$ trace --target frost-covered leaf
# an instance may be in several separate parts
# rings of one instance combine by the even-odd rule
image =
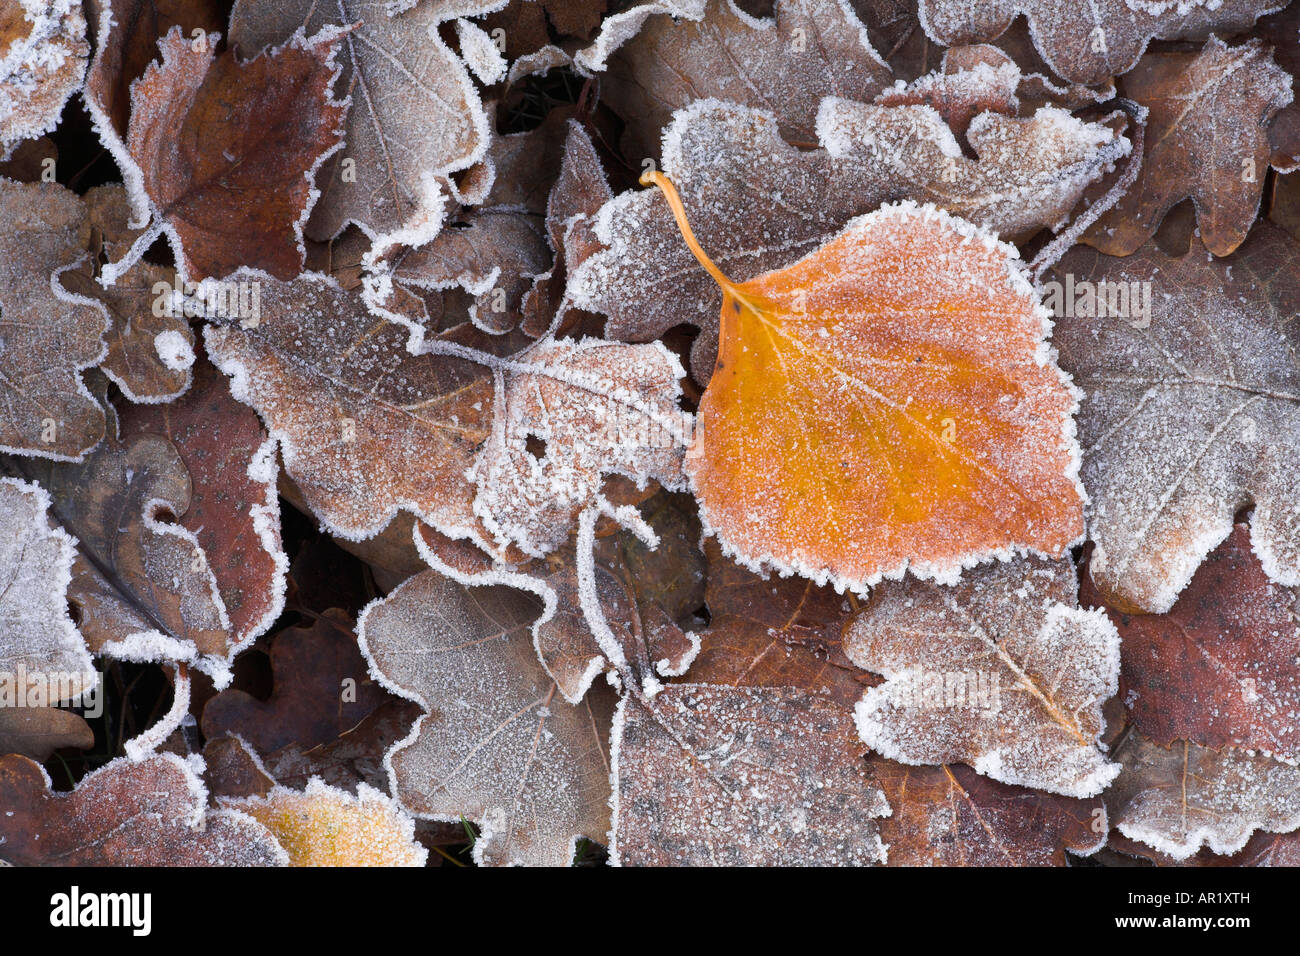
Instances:
[[[1220,855],[1240,851],[1256,830],[1284,833],[1300,828],[1300,769],[1259,754],[1233,748],[1217,750],[1178,740],[1166,749],[1133,730],[1115,748],[1114,755],[1124,768],[1106,796],[1112,820],[1124,836],[1146,843],[1176,860],[1185,860],[1203,846]]]
[[[1059,75],[1079,83],[1098,83],[1110,76],[1126,73],[1133,67],[1151,39],[1204,39],[1212,30],[1226,36],[1249,29],[1257,17],[1281,8],[1285,0],[1094,0],[1084,8],[1071,0],[985,0],[976,4],[966,0],[918,0],[920,21],[929,37],[944,45],[992,40],[1004,32],[1019,13],[1026,14],[1037,50]]]
[[[1091,498],[1092,576],[1107,600],[1122,611],[1166,612],[1206,555],[1231,532],[1235,512],[1253,501],[1252,542],[1269,578],[1289,586],[1300,585],[1300,485],[1289,451],[1300,439],[1300,378],[1293,320],[1300,306],[1296,241],[1270,223],[1261,223],[1234,255],[1213,261],[1197,243],[1183,258],[1168,258],[1152,244],[1127,259],[1113,259],[1084,248],[1073,249],[1059,264],[1045,300],[1057,315],[1054,339],[1064,367],[1088,394],[1079,416],[1079,434],[1085,453],[1082,477]]]
[[[347,147],[325,162],[319,178],[320,197],[306,231],[312,238],[327,239],[339,234],[348,223],[356,223],[380,248],[399,241],[415,245],[434,237],[441,226],[454,189],[449,177],[483,159],[490,131],[480,98],[462,61],[445,45],[438,32],[439,22],[487,11],[501,4],[491,0],[451,5],[426,2],[391,17],[386,0],[344,0],[329,4],[308,0],[284,0],[274,3],[239,0],[231,14],[230,41],[248,53],[286,42],[299,28],[312,32],[331,27],[352,27],[342,38],[339,60],[343,68],[336,89],[352,96],[344,131]]]
[[[625,9],[606,17],[601,25],[600,31],[591,45],[575,54],[575,63],[583,72],[594,73],[606,69],[609,57],[623,45],[634,38],[651,18],[657,15],[667,15],[677,19],[697,21],[704,17],[708,0],[638,0]]]
[[[545,342],[527,352],[507,380],[499,424],[475,461],[471,473],[477,492],[473,509],[501,544],[513,543],[537,557],[553,550],[567,538],[579,512],[598,501],[603,475],[620,474],[641,483],[654,478],[670,488],[683,488],[681,465],[689,417],[678,408],[679,380],[684,373],[676,357],[660,344],[636,345],[587,339]]]
[[[1010,239],[1032,234],[1042,227],[1059,229],[1086,189],[1131,148],[1127,140],[1104,125],[1082,121],[1056,106],[1044,106],[1025,119],[990,111],[974,116],[963,135],[975,156],[966,157],[951,128],[930,105],[870,105],[834,98],[824,101],[817,120],[820,141],[834,159],[861,165],[906,197],[935,204]],[[954,110],[951,117],[959,124],[966,116]]]
[[[256,409],[280,445],[285,467],[324,526],[335,535],[355,540],[377,535],[403,507],[440,530],[476,528],[472,510],[473,488],[463,475],[489,433],[494,396],[491,375],[485,367],[463,359],[437,355],[415,356],[406,351],[407,329],[369,315],[359,297],[324,276],[308,274],[289,284],[251,273],[240,273],[236,278],[260,284],[260,318],[207,328],[204,339],[215,364],[231,377],[231,393]]]
[[[94,669],[86,643],[68,612],[67,594],[76,541],[51,523],[49,494],[37,485],[11,478],[0,478],[0,579],[6,583],[0,595],[0,675],[5,675],[6,693],[26,692],[26,687],[17,687],[15,675],[25,671],[33,675],[67,675],[66,698],[42,701],[39,706],[53,706],[93,688]],[[0,702],[0,711],[15,707],[15,701]]]
[[[57,287],[57,276],[85,258],[91,230],[84,204],[73,193],[54,183],[20,184],[0,179],[0,302],[0,447],[6,451],[64,460],[78,460],[102,439],[105,427],[103,412],[81,379],[81,371],[99,362],[105,352],[102,336],[109,322],[100,304],[74,297]]]
[[[63,273],[59,278],[65,289],[103,304],[111,321],[106,335],[108,350],[100,366],[133,402],[171,401],[189,387],[194,356],[194,337],[183,311],[166,309],[167,291],[154,291],[163,282],[169,289],[177,283],[174,271],[141,259],[107,289],[97,282],[91,259],[80,269]],[[124,187],[114,185],[91,188],[84,197],[92,229],[92,254],[106,262],[123,259],[143,230],[128,227],[131,214]]]
[[[1257,38],[1232,48],[1213,36],[1199,53],[1149,53],[1123,80],[1125,93],[1149,110],[1143,163],[1137,180],[1122,199],[1087,232],[1085,241],[1108,255],[1129,256],[1154,234],[1168,211],[1186,198],[1193,202],[1201,238],[1212,253],[1224,257],[1241,244],[1255,219],[1270,159],[1269,123],[1280,109],[1293,101],[1291,77],[1274,63],[1269,50]]]
[[[700,100],[677,112],[664,137],[663,170],[681,191],[701,242],[723,271],[739,281],[788,265],[838,232],[852,217],[875,210],[883,202],[906,198],[931,199],[1004,236],[1029,223],[1056,222],[1069,210],[1067,180],[1076,197],[1107,161],[1127,150],[1127,140],[1096,124],[1082,124],[1053,110],[1029,120],[997,116],[984,121],[989,128],[1019,139],[1018,153],[998,153],[999,161],[1014,161],[1014,168],[1043,170],[1029,208],[1008,205],[994,184],[1006,179],[983,161],[965,157],[952,134],[934,111],[919,106],[877,107],[830,99],[823,101],[820,133],[843,159],[824,149],[801,150],[780,139],[776,118],[766,111]],[[609,315],[606,334],[629,341],[650,340],[683,323],[701,328],[691,356],[691,371],[701,383],[708,381],[716,352],[721,293],[677,238],[668,209],[654,195],[631,191],[606,204],[595,223],[595,235],[608,248],[590,257],[570,275],[569,293],[576,307]],[[846,122],[857,114],[879,125],[854,127]],[[1072,143],[1073,154],[1058,158],[1051,150]],[[866,146],[868,131],[876,145]],[[830,122],[843,114],[845,124]]]
[[[455,821],[464,816],[482,827],[474,849],[476,861],[497,864],[569,865],[579,835],[601,840],[608,829],[609,765],[605,747],[612,704],[608,688],[593,688],[578,706],[567,704],[537,659],[528,629],[542,608],[530,594],[505,587],[466,588],[430,570],[412,578],[387,597],[367,607],[359,623],[360,642],[374,672],[386,686],[420,704],[426,712],[411,735],[388,754],[394,793],[402,806],[419,817]]]
[[[220,805],[242,811],[264,825],[285,849],[291,866],[341,866],[345,867],[396,866],[419,867],[425,864],[429,852],[414,840],[414,820],[382,792],[361,784],[355,796],[314,779],[300,792],[278,786],[263,797],[219,801]]]
[[[1300,760],[1300,728],[1295,717],[1300,710],[1300,630],[1296,616],[1297,593],[1269,581],[1250,549],[1248,526],[1239,523],[1225,542],[1208,557],[1168,613],[1160,615],[1131,615],[1109,612],[1123,640],[1120,695],[1129,714],[1150,741],[1165,747],[1187,739],[1216,750],[1228,746],[1265,752],[1284,760]]]
[[[152,64],[131,88],[131,110],[126,149],[140,170],[141,183],[154,216],[167,232],[183,275],[190,280],[224,276],[246,264],[287,280],[301,271],[303,260],[303,225],[314,199],[313,176],[322,161],[341,146],[346,103],[332,100],[330,90],[339,68],[334,59],[340,40],[338,31],[322,31],[309,39],[300,31],[275,48],[243,63],[230,51],[214,53],[215,37],[198,47],[175,26],[160,41],[162,62]]]
[[[864,865],[883,862],[886,855],[875,821],[891,811],[883,794],[871,784],[861,746],[853,738],[851,715],[832,702],[793,688],[739,688],[690,683],[669,685],[647,702],[628,697],[618,706],[613,737],[615,795],[611,855],[623,865]]]
[[[65,102],[82,86],[90,49],[86,39],[86,22],[81,3],[76,0],[0,0],[0,159],[8,159],[14,148],[21,141],[41,135],[55,128]]]
[[[928,206],[892,205],[851,221],[843,232],[795,264],[739,284],[725,277],[693,243],[680,202],[667,184],[666,196],[696,254],[724,291],[718,364],[699,406],[697,433],[685,463],[705,527],[741,562],[858,590],[907,571],[951,583],[966,567],[1020,550],[1059,555],[1082,534],[1082,499],[1073,429],[1074,392],[1045,349],[1046,315],[1022,272],[1014,249],[968,223]]]
[[[316,618],[310,626],[296,626],[280,631],[272,641],[269,658],[275,682],[270,696],[262,701],[243,689],[226,689],[205,704],[201,724],[205,738],[213,739],[227,733],[238,735],[264,755],[295,743],[304,750],[333,741],[356,726],[388,697],[368,675],[347,615],[334,609]]]
[[[0,757],[0,858],[13,865],[106,866],[249,866],[286,865],[288,858],[268,829],[240,811],[206,809],[207,793],[194,767],[180,758],[166,752],[137,763],[121,757],[85,776],[71,793],[52,793],[50,780],[39,764],[20,756]]]
[[[226,380],[206,358],[199,358],[193,369],[193,383],[183,397],[171,403],[129,406],[120,413],[123,436],[162,435],[173,444],[191,479],[190,507],[176,516],[179,526],[192,533],[203,554],[202,562],[211,570],[230,623],[231,643],[242,647],[267,630],[283,610],[288,560],[282,548],[275,444],[251,410],[231,397]],[[193,555],[192,564],[197,568],[199,556]]]
[[[623,530],[596,538],[593,549],[595,594],[605,621],[623,650],[624,657],[636,676],[662,678],[684,674],[699,650],[699,640],[677,622],[699,607],[703,586],[703,559],[694,548],[699,538],[699,524],[671,506],[668,495],[659,494],[642,511],[645,522],[659,538],[656,548],[649,548],[630,531]],[[569,544],[523,570],[551,590],[556,609],[550,618],[540,619],[534,627],[535,645],[540,659],[567,700],[577,703],[600,673],[611,666],[593,633],[584,601],[576,551],[580,544]]]
[[[677,20],[665,15],[655,16],[611,58],[602,85],[602,99],[629,122],[631,139],[626,145],[628,156],[657,156],[660,133],[676,110],[698,99],[713,98],[772,111],[786,140],[814,144],[817,109],[822,96],[833,95],[866,102],[892,80],[891,72],[870,45],[863,26],[845,0],[777,0],[773,19],[757,19],[738,9],[732,0],[710,0],[702,20]]]
[[[1076,797],[1096,796],[1120,771],[1096,746],[1104,727],[1101,704],[1116,692],[1120,661],[1119,637],[1102,611],[1078,608],[1076,577],[1071,563],[1024,559],[976,569],[952,588],[916,581],[882,585],[850,623],[845,638],[847,655],[859,666],[883,675],[887,682],[866,692],[857,708],[857,728],[868,745],[886,757],[908,764],[965,763],[993,779]]]

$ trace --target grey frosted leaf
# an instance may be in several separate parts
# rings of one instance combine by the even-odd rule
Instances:
[[[609,688],[593,688],[578,706],[566,703],[535,654],[529,628],[542,609],[531,594],[501,586],[466,588],[430,570],[414,577],[364,611],[358,623],[359,640],[373,672],[389,689],[419,703],[426,711],[411,736],[395,745],[385,759],[391,773],[393,792],[402,806],[419,817],[454,821],[464,817],[479,823],[481,831],[474,850],[476,861],[492,864],[569,865],[579,835],[601,840],[608,828],[609,769],[606,740],[613,705]]]

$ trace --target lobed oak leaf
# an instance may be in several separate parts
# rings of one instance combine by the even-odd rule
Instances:
[[[287,853],[290,866],[361,866],[424,866],[429,852],[415,840],[414,821],[384,793],[361,783],[355,796],[313,778],[301,792],[278,786],[263,796],[219,800],[221,806],[238,810],[257,820],[273,834]]]
[[[1179,740],[1166,748],[1145,738],[1138,730],[1131,730],[1112,750],[1124,768],[1106,796],[1112,819],[1122,835],[1145,843],[1177,861],[1186,860],[1204,846],[1221,855],[1240,852],[1257,829],[1282,834],[1300,828],[1300,768],[1252,752],[1229,747],[1218,750]]]
[[[872,785],[860,745],[853,740],[850,714],[832,702],[794,688],[739,688],[688,683],[669,685],[651,699],[625,698],[618,707],[612,737],[614,787],[611,858],[622,865],[865,865],[884,862],[886,855],[876,821],[891,811],[883,793]]]
[[[855,216],[875,210],[884,202],[916,196],[960,205],[964,215],[1005,236],[1029,222],[1055,222],[1068,213],[1071,190],[1081,190],[1110,161],[1127,150],[1127,140],[1096,124],[1081,124],[1052,110],[1036,121],[997,117],[988,126],[1014,132],[1022,138],[1015,160],[1015,167],[1042,169],[1038,192],[1019,196],[1036,200],[1026,211],[1008,202],[994,186],[1000,175],[979,161],[961,157],[960,146],[936,112],[920,106],[874,107],[824,99],[820,132],[843,156],[826,149],[800,150],[780,138],[775,117],[766,112],[713,101],[698,101],[678,112],[664,135],[663,169],[684,195],[700,237],[722,269],[740,280],[788,265],[837,233]],[[677,239],[668,209],[651,194],[632,192],[613,198],[596,218],[594,232],[606,249],[588,257],[569,277],[568,294],[576,308],[607,314],[606,335],[630,341],[646,341],[684,323],[701,328],[691,353],[691,372],[701,384],[708,381],[716,354],[721,294],[714,282]],[[860,146],[830,119],[863,112],[882,123],[873,133],[875,149]],[[1034,135],[1047,136],[1049,144],[1073,143],[1074,153],[1061,160]],[[916,163],[917,136],[923,134],[928,162]],[[957,177],[952,186],[942,182],[951,169]]]
[[[396,10],[381,0],[346,0],[332,5],[303,0],[270,4],[240,0],[231,13],[230,42],[242,50],[254,51],[287,42],[298,29],[318,31],[351,27],[341,38],[338,89],[350,94],[352,103],[343,129],[347,147],[326,161],[319,176],[320,197],[306,231],[314,240],[335,237],[350,223],[358,224],[380,249],[399,242],[415,246],[436,236],[457,190],[450,177],[483,160],[490,131],[480,98],[463,63],[438,36],[438,24],[462,16],[473,16],[502,5],[491,0],[452,4],[438,3],[402,4],[413,9]]]
[[[884,756],[906,764],[965,763],[992,779],[1075,797],[1096,796],[1114,779],[1120,767],[1108,761],[1097,745],[1105,725],[1100,705],[1116,691],[1120,662],[1119,637],[1103,612],[1078,608],[1076,575],[1070,562],[1025,559],[978,569],[951,588],[914,580],[880,587],[847,627],[844,649],[856,665],[883,675],[887,682],[866,692],[857,707],[857,727],[865,743]]]
[[[1056,106],[1044,106],[1025,119],[988,110],[975,116],[965,128],[964,137],[976,158],[965,157],[951,127],[929,105],[871,105],[830,98],[823,102],[817,119],[819,139],[834,159],[870,167],[875,175],[894,183],[907,198],[933,203],[1011,240],[1029,236],[1043,227],[1059,230],[1088,187],[1131,149],[1128,140],[1105,125],[1083,121]],[[951,113],[959,124],[965,120],[964,111]]]
[[[1013,248],[933,207],[902,203],[853,220],[838,236],[795,264],[742,283],[732,282],[709,261],[690,233],[680,199],[660,174],[649,177],[663,188],[689,246],[724,291],[718,364],[700,403],[697,433],[685,465],[706,526],[739,561],[857,590],[906,573],[953,582],[965,567],[1021,549],[1058,556],[1081,535],[1083,502],[1071,416],[1076,395],[1046,349],[1046,315],[1021,271]]]
[[[22,756],[0,757],[0,856],[12,865],[105,866],[286,866],[289,858],[269,830],[244,813],[227,809],[207,809],[207,791],[191,763],[165,752],[137,762],[121,757],[86,775],[71,793],[52,793],[50,779],[40,765]]]
[[[682,459],[689,416],[677,407],[683,370],[675,356],[662,344],[632,345],[595,339],[543,341],[513,363],[497,413],[500,422],[476,458],[469,474],[476,488],[474,511],[500,544],[515,544],[531,556],[541,556],[557,548],[568,536],[580,511],[599,503],[603,475],[620,474],[642,484],[653,478],[673,490],[683,488]]]
[[[79,460],[104,437],[104,413],[82,380],[81,371],[99,362],[106,352],[102,337],[108,323],[102,306],[59,287],[58,277],[76,266],[89,244],[90,228],[84,203],[64,187],[53,183],[20,184],[0,179],[0,260],[0,394],[5,409],[0,417],[0,451],[63,460]]]
[[[1238,524],[1226,540],[1209,556],[1167,614],[1133,615],[1107,610],[1124,643],[1119,692],[1131,720],[1150,742],[1166,748],[1178,741],[1190,741],[1219,751],[1226,746],[1263,752],[1285,761],[1300,760],[1300,730],[1294,716],[1300,708],[1300,626],[1296,618],[1297,591],[1270,583],[1250,548],[1248,525]],[[1085,575],[1084,603],[1102,604]]]
[[[741,10],[732,0],[709,0],[701,20],[676,20],[664,15],[655,16],[612,56],[602,83],[602,98],[629,123],[623,149],[628,156],[657,156],[660,133],[676,110],[696,100],[712,98],[771,110],[786,141],[814,144],[818,104],[823,96],[833,95],[855,100],[868,100],[892,81],[891,71],[871,47],[863,27],[848,4],[839,0],[777,0],[773,19],[756,18]]]
[[[341,68],[334,62],[341,31],[324,30],[308,39],[300,29],[282,44],[242,63],[233,52],[214,53],[215,37],[198,48],[174,26],[160,41],[162,64],[153,63],[131,88],[131,115],[126,147],[140,171],[140,182],[157,223],[169,235],[181,274],[189,281],[225,276],[242,266],[258,267],[286,281],[301,272],[304,259],[303,226],[314,199],[313,177],[318,166],[341,146],[346,103],[331,99],[330,90]]]
[[[1145,154],[1137,180],[1120,201],[1090,228],[1083,240],[1108,255],[1129,256],[1154,235],[1169,209],[1190,197],[1203,243],[1214,255],[1225,256],[1242,244],[1257,214],[1271,150],[1268,128],[1275,114],[1293,100],[1290,76],[1273,62],[1268,49],[1257,38],[1232,48],[1213,36],[1199,53],[1151,53],[1123,78],[1124,92],[1149,110]]]
[[[1085,450],[1082,478],[1091,498],[1092,577],[1107,601],[1121,611],[1166,612],[1207,554],[1231,532],[1236,511],[1253,501],[1252,545],[1270,579],[1288,586],[1300,586],[1300,489],[1286,449],[1295,443],[1300,382],[1291,321],[1298,308],[1294,272],[1297,242],[1271,223],[1261,223],[1235,254],[1215,261],[1196,248],[1180,258],[1170,258],[1151,245],[1121,261],[1078,247],[1060,261],[1046,299],[1058,316],[1054,339],[1063,366],[1088,393],[1079,416],[1079,434]]]
[[[126,438],[142,435],[164,435],[176,449],[190,479],[189,508],[176,515],[178,525],[191,533],[203,556],[191,555],[193,567],[201,563],[211,570],[230,625],[229,641],[234,648],[243,648],[270,627],[283,611],[288,563],[281,540],[275,441],[269,437],[253,411],[231,397],[225,377],[204,357],[193,365],[191,387],[178,401],[130,406],[121,412],[121,432]]]
[[[212,740],[226,734],[236,734],[262,754],[270,754],[294,743],[304,750],[333,741],[355,727],[389,697],[367,674],[348,615],[331,609],[307,626],[285,628],[272,641],[269,657],[275,684],[269,697],[261,701],[243,689],[227,688],[205,704],[200,725],[205,737]]]
[[[1108,827],[1105,805],[1100,798],[1074,799],[993,781],[964,766],[915,767],[873,757],[869,766],[894,813],[880,823],[881,838],[888,845],[890,866],[1066,866],[1066,851],[1085,856],[1093,853],[1106,843]]]
[[[363,612],[358,624],[359,640],[373,672],[389,689],[420,704],[426,712],[410,735],[385,757],[398,803],[420,818],[454,821],[464,817],[479,823],[482,830],[473,850],[477,862],[495,864],[569,865],[579,835],[600,839],[608,829],[609,766],[606,739],[612,705],[610,692],[591,690],[580,705],[567,704],[537,659],[528,630],[541,609],[531,594],[505,587],[466,588],[430,570],[412,578]]]
[[[63,287],[82,297],[100,302],[108,312],[107,351],[99,366],[132,402],[169,402],[183,393],[190,385],[194,353],[194,337],[183,311],[167,309],[166,291],[159,293],[160,283],[173,289],[179,284],[173,271],[141,259],[106,289],[96,281],[92,261],[88,260],[82,269],[63,273],[60,278]],[[125,188],[116,185],[94,187],[84,196],[92,231],[90,252],[99,260],[115,261],[123,259],[144,230],[129,227],[131,213]]]
[[[84,638],[69,613],[67,597],[77,541],[51,521],[51,496],[38,485],[8,477],[0,481],[0,577],[7,583],[0,595],[0,674],[4,675],[0,705],[0,717],[25,703],[12,699],[15,692],[26,696],[27,686],[17,675],[25,672],[34,675],[66,675],[65,696],[41,701],[34,706],[56,706],[94,688],[94,666]],[[0,728],[0,740],[15,732],[13,724],[6,724],[7,730]]]
[[[8,160],[18,143],[53,130],[68,99],[81,88],[89,57],[89,46],[85,39],[87,26],[81,3],[71,0],[0,0],[0,160]]]
[[[1212,32],[1228,35],[1248,30],[1259,16],[1282,8],[1283,0],[1221,0],[1215,2],[1164,0],[1096,0],[1083,9],[1068,0],[996,0],[975,4],[957,0],[918,0],[919,21],[930,38],[946,46],[992,40],[1004,32],[1019,13],[1026,16],[1035,47],[1056,73],[1073,82],[1092,84],[1130,71],[1152,39],[1203,39]]]
[[[402,508],[441,530],[455,529],[460,537],[479,528],[472,509],[474,491],[463,475],[489,434],[493,402],[492,373],[481,364],[445,355],[411,355],[406,349],[407,330],[369,314],[357,293],[348,293],[328,277],[306,274],[287,284],[253,273],[238,273],[235,280],[260,284],[260,315],[257,320],[207,327],[204,340],[215,364],[231,378],[232,395],[256,409],[281,448],[285,469],[325,528],[341,538],[360,540],[380,533]]]
[[[1083,855],[1096,851],[1106,840],[1105,808],[1100,799],[1078,800],[992,781],[963,766],[907,766],[871,753],[867,758],[871,785],[883,791],[893,812],[879,822],[880,837],[889,850],[888,865],[1064,865],[1066,849]],[[853,611],[853,599],[797,578],[763,578],[724,558],[716,544],[710,541],[707,603],[711,618],[710,626],[700,634],[702,650],[692,665],[687,679],[732,686],[792,687],[833,701],[849,715],[865,689],[880,679],[853,666],[845,652],[845,628]]]

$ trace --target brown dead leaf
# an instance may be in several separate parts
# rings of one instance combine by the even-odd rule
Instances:
[[[105,866],[252,866],[285,865],[288,859],[270,831],[250,817],[237,811],[205,809],[206,793],[202,781],[182,758],[162,753],[137,763],[120,757],[83,778],[73,793],[51,793],[49,779],[39,764],[20,756],[0,757],[0,856],[12,865]]]
[[[182,273],[187,280],[226,276],[243,265],[263,269],[281,279],[291,279],[302,270],[304,253],[302,228],[313,201],[313,177],[322,160],[341,147],[346,104],[331,99],[330,90],[339,69],[334,60],[341,33],[327,29],[308,39],[300,30],[280,46],[243,63],[231,52],[213,53],[211,36],[198,48],[174,26],[160,41],[162,64],[153,63],[131,88],[131,114],[127,143],[131,159],[140,167],[142,185],[157,221],[164,224]]]
[[[1232,48],[1213,36],[1199,53],[1149,53],[1123,80],[1124,92],[1151,111],[1145,136],[1145,155],[1137,181],[1117,204],[1090,228],[1084,241],[1108,255],[1129,256],[1154,235],[1167,211],[1188,197],[1195,205],[1200,234],[1207,249],[1222,257],[1240,246],[1257,214],[1270,156],[1269,126],[1275,114],[1292,101],[1290,76],[1273,62],[1269,50],[1257,38]]]
[[[76,0],[0,0],[0,160],[7,160],[17,145],[24,140],[40,136],[54,128],[68,99],[81,88],[89,56],[89,46],[86,40],[87,26],[81,3]]]

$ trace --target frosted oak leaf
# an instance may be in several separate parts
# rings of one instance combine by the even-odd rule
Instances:
[[[1119,670],[1119,637],[1103,613],[1077,607],[1075,573],[1069,561],[1049,562],[1033,559],[1001,563],[974,571],[953,588],[913,580],[880,587],[846,631],[846,651],[855,664],[887,677],[885,683],[866,692],[857,707],[857,727],[865,742],[884,756],[908,764],[965,763],[993,779],[1075,797],[1096,796],[1120,771],[1096,746],[1104,727],[1101,704],[1116,692]]]
[[[675,356],[659,343],[636,345],[587,339],[544,342],[528,352],[507,380],[500,424],[476,459],[470,474],[477,489],[474,510],[501,542],[514,542],[530,555],[541,556],[565,541],[580,510],[598,501],[602,475],[617,473],[641,483],[653,478],[672,488],[683,488],[681,464],[690,418],[677,407],[683,370]]]
[[[1200,235],[1207,248],[1217,256],[1228,255],[1243,242],[1257,214],[1272,149],[1269,136],[1271,119],[1293,100],[1291,77],[1273,61],[1268,49],[1257,38],[1232,48],[1213,36],[1199,53],[1148,53],[1124,79],[1125,93],[1149,110],[1144,159],[1135,184],[1086,234],[1084,241],[1108,255],[1128,256],[1154,234],[1169,210],[1188,197],[1194,205]]]
[[[51,525],[49,494],[38,485],[4,477],[0,482],[0,576],[7,583],[0,597],[0,631],[4,637],[0,649],[0,671],[10,682],[21,669],[33,674],[68,674],[67,694],[34,706],[54,706],[93,687],[93,664],[84,640],[68,611],[67,593],[75,551],[75,540],[63,530]]]
[[[699,407],[697,435],[685,465],[706,526],[741,561],[859,590],[907,571],[949,583],[978,562],[1027,550],[1058,556],[1082,534],[1082,499],[1072,417],[1077,396],[1046,347],[1047,316],[1019,269],[1013,248],[934,208],[902,203],[853,220],[840,234],[794,265],[739,284],[726,277],[695,242],[674,188],[660,173],[646,177],[662,188],[690,247],[724,292],[717,366]]]
[[[361,645],[377,678],[395,692],[420,704],[426,712],[409,736],[394,746],[385,759],[399,803],[418,817],[456,821],[463,816],[482,825],[474,850],[476,861],[490,864],[569,865],[578,836],[600,839],[608,829],[609,767],[606,742],[612,705],[608,688],[593,688],[578,706],[566,703],[537,659],[528,630],[542,608],[531,594],[506,587],[464,587],[430,570],[414,577],[364,611],[358,625]]]
[[[920,0],[918,11],[921,24],[932,40],[945,45],[991,40],[1003,33],[1019,13],[1026,14],[1036,49],[1058,75],[1075,82],[1092,84],[1130,71],[1151,39],[1203,39],[1212,31],[1226,36],[1250,29],[1257,17],[1284,7],[1282,0],[1096,0],[1082,7],[1071,0],[992,0],[975,4],[961,0]]]
[[[99,362],[106,352],[102,336],[109,322],[102,305],[66,291],[56,277],[86,259],[91,230],[84,203],[75,194],[55,183],[21,184],[0,178],[0,222],[7,224],[0,232],[0,432],[0,448],[7,452],[64,460],[78,460],[102,439],[106,427],[103,412],[83,381],[81,371]]]
[[[168,752],[137,762],[122,756],[85,776],[71,793],[53,793],[50,777],[39,764],[21,756],[0,757],[0,858],[13,865],[152,866],[286,866],[289,857],[268,829],[239,810],[207,808],[207,790],[192,764]]]
[[[1122,260],[1079,247],[1069,252],[1056,268],[1045,298],[1059,314],[1054,338],[1062,363],[1088,395],[1079,415],[1079,431],[1085,454],[1082,477],[1093,502],[1088,529],[1093,542],[1092,577],[1109,602],[1123,611],[1166,612],[1207,554],[1231,532],[1236,512],[1252,502],[1251,543],[1270,579],[1288,586],[1300,585],[1300,484],[1290,451],[1300,439],[1300,365],[1296,360],[1294,317],[1300,304],[1295,264],[1300,245],[1282,230],[1265,221],[1233,255],[1212,261],[1198,243],[1182,258],[1168,257],[1153,244]]]
[[[86,21],[81,4],[75,0],[0,0],[0,160],[8,159],[14,147],[20,142],[52,130],[58,122],[64,104],[81,86],[88,60],[89,46],[86,41]]]

